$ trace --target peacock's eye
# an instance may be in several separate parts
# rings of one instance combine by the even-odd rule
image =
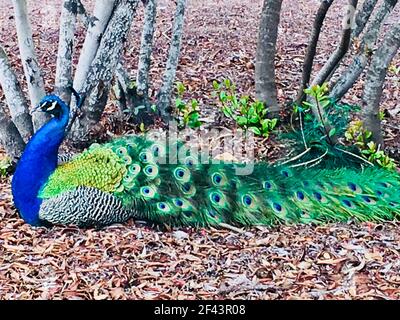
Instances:
[[[365,202],[370,203],[371,202],[371,198],[367,196],[362,196],[362,198]]]
[[[298,199],[300,200],[304,200],[305,197],[303,192],[299,191],[298,190],[297,194],[296,194]]]
[[[348,183],[348,188],[349,186],[350,190],[355,191],[357,190],[357,186],[353,183],[349,182],[351,183]]]
[[[269,190],[272,188],[272,184],[270,182],[266,181],[264,183],[264,189]]]
[[[183,205],[183,201],[180,199],[176,199],[175,201],[175,205],[179,207],[182,207]]]
[[[321,193],[317,192],[314,192],[314,196],[316,200],[321,201],[322,200],[322,196]]]
[[[57,105],[57,101],[52,101],[54,102],[48,101],[47,101],[41,105],[41,109],[46,112],[47,112],[51,111],[55,109]]]
[[[183,214],[188,218],[192,217],[193,216],[193,212],[189,211],[184,211]]]
[[[184,183],[182,187],[185,192],[189,192],[191,188],[191,187],[190,183]]]
[[[281,212],[282,210],[282,206],[279,204],[278,203],[275,203],[274,202],[273,207],[276,211]]]
[[[216,185],[220,185],[223,179],[221,175],[217,173],[215,173],[212,177],[213,183]]]
[[[345,199],[342,201],[345,206],[346,204],[346,206],[351,208],[352,206],[352,202],[346,199]]]
[[[215,193],[212,195],[212,200],[217,203],[219,203],[221,200],[221,196],[219,194]]]
[[[252,200],[251,196],[247,195],[246,195],[244,196],[243,197],[243,203],[248,206],[250,206],[252,204]]]

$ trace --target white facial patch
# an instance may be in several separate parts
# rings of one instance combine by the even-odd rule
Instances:
[[[58,102],[54,101],[51,106],[47,109],[47,111],[51,111],[51,110],[55,109],[55,108],[57,104],[57,103]]]

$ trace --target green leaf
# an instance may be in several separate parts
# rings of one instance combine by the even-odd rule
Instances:
[[[250,127],[247,129],[253,132],[253,133],[257,135],[261,135],[261,132],[259,128],[255,127]]]
[[[176,84],[177,92],[179,97],[182,97],[186,90],[186,89],[183,83],[181,82],[177,82]]]
[[[365,132],[365,138],[368,139],[372,137],[372,132],[367,130]]]
[[[328,136],[331,137],[333,137],[336,133],[336,129],[334,128],[332,128],[329,132]]]
[[[199,105],[199,104],[198,100],[194,99],[193,100],[192,98],[191,103],[192,108],[196,110]]]
[[[226,102],[227,99],[227,95],[225,91],[221,91],[219,95],[219,99],[223,102]]]
[[[213,84],[213,88],[216,90],[219,90],[220,89],[220,85],[215,79],[212,84]]]
[[[270,128],[273,129],[275,128],[278,122],[278,120],[279,119],[275,118],[273,119],[272,119],[270,123],[271,123],[271,124]]]
[[[239,101],[242,106],[247,106],[249,98],[248,96],[243,96]]]
[[[238,116],[236,120],[239,126],[242,126],[247,125],[248,121],[246,117],[242,116]]]
[[[249,122],[254,123],[258,123],[260,121],[260,117],[259,116],[255,114],[255,116],[254,114],[251,118],[250,116]]]
[[[233,113],[231,109],[232,108],[227,107],[223,107],[222,110],[225,116],[229,118],[232,118],[233,117]]]
[[[248,112],[247,112],[249,116],[252,116],[256,114],[256,111],[254,106],[253,106],[249,108]]]

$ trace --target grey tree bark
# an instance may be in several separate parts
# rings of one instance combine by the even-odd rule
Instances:
[[[349,15],[345,17],[348,18],[350,22],[343,30],[340,43],[336,50],[333,53],[323,67],[319,72],[313,81],[311,85],[322,85],[330,76],[348,51],[351,41],[352,27],[351,27],[354,16],[354,12],[349,12]],[[359,0],[349,0],[348,4],[350,8],[356,8]]]
[[[124,44],[134,16],[138,2],[138,0],[121,0],[119,4],[114,11],[100,42],[96,55],[91,64],[85,81],[80,91],[87,96],[81,111],[81,113],[72,127],[70,138],[74,143],[83,144],[87,143],[90,139],[90,131],[99,121],[104,110],[106,104],[111,83],[115,70],[120,60]]]
[[[35,107],[43,97],[45,94],[44,84],[42,74],[36,57],[31,28],[27,13],[27,5],[26,0],[13,0],[15,15],[15,19],[20,53],[23,67],[28,87],[31,106]],[[33,115],[33,122],[35,130],[39,129],[49,118],[46,113],[38,112]]]
[[[82,91],[85,82],[91,65],[97,53],[101,40],[116,4],[116,0],[97,0],[94,7],[92,23],[89,26],[81,52],[76,71],[73,84],[74,88],[79,92]]]
[[[3,90],[10,112],[12,120],[15,124],[22,136],[25,141],[29,139],[33,133],[33,129],[32,120],[27,106],[27,102],[21,89],[18,81],[15,74],[12,69],[5,52],[3,48],[0,45],[0,84]]]
[[[301,105],[304,100],[305,96],[304,90],[308,87],[311,77],[312,68],[314,60],[316,53],[317,46],[322,28],[326,15],[334,0],[323,0],[318,10],[315,18],[311,35],[309,43],[303,65],[302,80],[301,85],[298,92],[297,100],[297,104]]]
[[[157,8],[157,0],[146,0],[145,6],[145,13],[144,24],[141,39],[141,44],[139,56],[138,70],[137,72],[136,85],[137,89],[136,89],[138,97],[142,99],[144,106],[148,104],[149,76],[150,67],[151,63],[151,55],[153,48],[153,40],[156,22]]]
[[[332,88],[330,95],[332,99],[340,100],[351,88],[361,75],[368,64],[373,54],[373,48],[377,41],[383,23],[398,2],[397,0],[385,0],[378,9],[373,20],[369,24],[365,33],[361,41],[359,53],[356,55],[351,63]]]
[[[157,103],[159,112],[164,121],[167,121],[171,119],[171,99],[173,88],[174,83],[176,75],[176,71],[179,59],[179,56],[182,39],[186,4],[186,0],[177,0],[176,13],[175,11],[174,24],[172,34],[172,38],[169,50],[169,54],[163,78],[163,83],[159,91],[157,99]]]
[[[383,145],[383,139],[381,129],[381,122],[379,116],[379,107],[386,75],[389,65],[399,49],[400,45],[400,23],[398,23],[393,26],[384,39],[381,45],[376,52],[372,59],[370,68],[367,74],[362,101],[362,120],[366,129],[372,132],[374,141],[378,144]]]
[[[17,128],[12,120],[7,116],[5,106],[0,102],[0,143],[4,148],[8,156],[11,158],[12,162],[16,163],[20,157],[25,147],[25,143],[22,138]]]
[[[353,31],[352,35],[353,39],[355,37],[359,37],[360,35],[363,31],[372,14],[373,11],[378,1],[379,0],[365,0],[362,7],[358,11],[355,18],[355,24],[356,26]]]
[[[278,104],[275,71],[275,65],[276,45],[280,20],[280,15],[282,4],[282,0],[264,0],[261,16],[258,38],[255,72],[256,95],[257,99],[263,102],[272,114],[276,114],[281,110]]]
[[[72,77],[72,59],[74,40],[75,24],[76,26],[77,8],[78,5],[77,0],[64,0],[60,21],[61,21],[59,36],[59,42],[56,68],[55,89],[57,94],[69,105],[71,97],[71,91],[67,88],[73,84]]]

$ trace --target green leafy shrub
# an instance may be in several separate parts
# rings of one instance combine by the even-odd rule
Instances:
[[[226,79],[220,83],[216,81],[213,82],[214,94],[218,99],[219,105],[221,110],[225,116],[234,120],[238,126],[246,130],[252,131],[254,134],[268,138],[271,133],[275,128],[278,120],[275,118],[272,119],[268,118],[268,110],[262,102],[247,96],[238,97],[236,90],[236,86],[228,79]]]
[[[380,147],[376,145],[376,143],[372,141],[372,133],[363,127],[362,121],[358,120],[351,123],[346,132],[345,137],[347,141],[356,145],[360,151],[363,157],[370,162],[378,165],[386,169],[392,170],[396,168],[395,160],[391,158],[382,150],[380,150]]]
[[[10,159],[6,157],[1,159],[0,160],[0,177],[5,177],[9,173],[12,166],[12,163]]]
[[[179,128],[182,129],[186,127],[192,128],[193,129],[198,128],[203,124],[200,120],[200,111],[199,104],[198,100],[194,99],[187,101],[184,100],[184,95],[186,91],[186,88],[182,82],[176,82],[177,97],[175,101],[175,105],[177,110],[177,119]]]

